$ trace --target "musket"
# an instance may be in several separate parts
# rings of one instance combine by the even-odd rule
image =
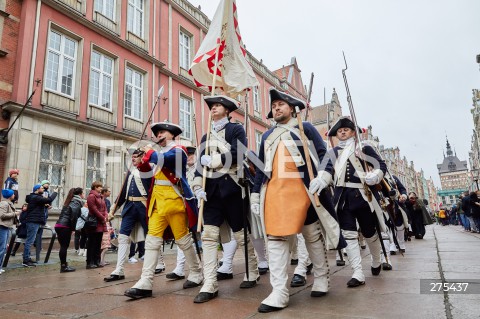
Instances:
[[[366,161],[363,153],[362,136],[358,132],[358,126],[354,108],[350,92],[346,75],[346,71],[348,68],[348,66],[344,52],[342,51],[344,59],[345,65],[345,69],[342,69],[342,73],[347,94],[347,100],[351,117],[355,127],[355,131],[358,138],[354,140],[358,145],[360,149],[359,156],[364,167],[365,173],[369,172],[369,168]],[[379,218],[375,212],[375,219],[377,231],[383,253],[388,264],[388,260],[385,247],[384,245],[380,227],[380,223]],[[373,198],[372,192],[367,184],[363,180],[362,184],[366,195],[369,202],[371,202]]]
[[[309,87],[307,102],[306,110],[304,118],[304,121],[308,121],[308,116],[309,110],[311,106],[310,105],[312,92],[313,84],[314,74],[312,71],[311,75]]]
[[[242,191],[243,199],[242,201],[243,205],[243,223],[244,245],[244,252],[246,272],[247,281],[249,281],[248,246],[248,217],[250,213],[250,195],[249,184],[248,180],[244,171],[244,160],[238,168],[238,172],[239,182],[242,187]],[[248,124],[249,120],[248,111],[248,90],[245,95],[245,121],[244,125],[246,133],[247,144],[246,151],[244,158],[245,162],[248,157],[248,133],[249,129]]]
[[[311,182],[314,178],[313,170],[310,155],[310,151],[308,145],[307,139],[304,130],[303,123],[301,117],[300,110],[298,106],[296,106],[295,109],[297,116],[298,123],[300,134],[301,140],[305,155],[305,160],[307,165],[307,169],[309,176]],[[312,196],[314,196],[314,200],[316,207],[320,207],[320,203],[319,198],[317,193],[316,193]]]

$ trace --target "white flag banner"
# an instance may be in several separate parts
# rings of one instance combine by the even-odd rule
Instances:
[[[246,51],[243,44],[238,25],[237,13],[235,0],[221,0],[209,28],[209,30],[195,56],[189,71],[190,75],[192,75],[197,86],[212,89],[213,77],[215,66],[215,56],[217,45],[219,45],[217,75],[215,81],[215,88],[220,88],[229,96],[235,97],[246,89],[260,85],[250,65],[246,59]]]

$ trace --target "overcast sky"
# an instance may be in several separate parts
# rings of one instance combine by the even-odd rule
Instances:
[[[386,0],[315,0],[237,0],[239,24],[243,40],[248,50],[273,71],[288,64],[294,55],[302,72],[304,84],[308,86],[311,72],[315,74],[312,99],[312,105],[323,105],[323,91],[325,86],[328,103],[333,87],[337,89],[344,115],[349,113],[341,70],[344,66],[341,50],[345,51],[349,68],[347,72],[350,90],[359,125],[365,127],[372,125],[374,133],[385,147],[400,147],[401,155],[414,162],[417,170],[423,169],[427,178],[431,176],[439,188],[440,184],[436,164],[442,162],[446,133],[460,160],[468,160],[473,124],[471,113],[473,88],[480,88],[480,70],[475,58],[480,52],[480,0],[406,0],[402,1]],[[189,0],[196,6],[201,5],[202,10],[211,20],[220,0]]]

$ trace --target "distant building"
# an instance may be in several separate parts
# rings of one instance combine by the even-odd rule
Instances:
[[[332,97],[331,102],[320,106],[314,107],[310,110],[309,119],[308,119],[317,130],[324,139],[326,139],[326,133],[331,126],[336,122],[338,118],[342,116],[342,109],[335,89],[333,89]],[[328,111],[330,113],[328,116]]]
[[[442,163],[437,165],[441,183],[441,189],[437,193],[443,205],[443,207],[450,208],[457,202],[459,196],[470,187],[470,174],[468,170],[467,161],[461,161],[452,150],[448,138],[446,142],[447,156],[444,155],[444,159]]]
[[[455,153],[455,156],[449,143],[448,138],[446,142],[447,152],[447,156],[444,155],[444,159],[442,163],[437,165],[441,183],[442,190],[447,190],[462,189],[466,190],[469,185],[469,174],[468,170],[467,161],[463,161],[459,160]]]

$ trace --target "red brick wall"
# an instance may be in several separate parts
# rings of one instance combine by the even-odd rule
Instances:
[[[3,104],[11,99],[11,91],[14,81],[15,59],[17,51],[17,41],[19,33],[20,23],[20,17],[22,5],[22,0],[7,0],[4,11],[11,15],[3,19],[3,32],[0,36],[0,48],[9,53],[4,57],[0,58],[0,63],[2,66],[0,69],[0,104]],[[0,128],[7,127],[8,125],[8,121],[3,120],[0,116]]]

